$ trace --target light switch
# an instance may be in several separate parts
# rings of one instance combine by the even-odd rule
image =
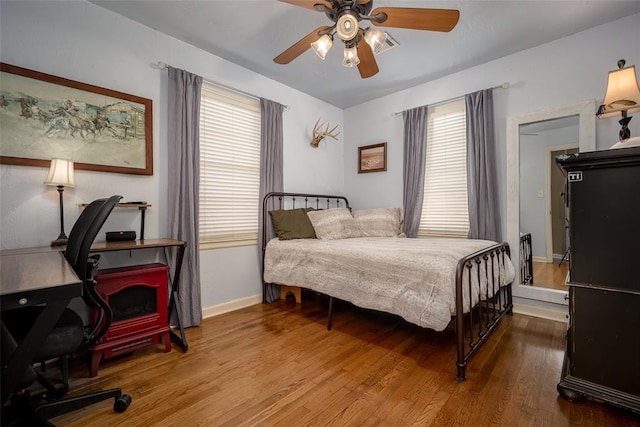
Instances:
[[[537,195],[538,198],[542,198],[544,197],[543,194],[543,190],[538,190]]]

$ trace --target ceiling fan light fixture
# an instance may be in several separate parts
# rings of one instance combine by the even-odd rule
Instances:
[[[333,40],[331,36],[326,33],[317,40],[310,45],[319,58],[323,60],[325,59],[326,55],[332,46]]]
[[[339,37],[344,41],[348,41],[353,40],[356,36],[359,30],[358,19],[353,15],[349,13],[345,13],[336,21],[336,31]]]
[[[343,60],[342,65],[346,67],[353,67],[357,66],[360,62],[357,52],[357,47],[354,45],[350,46],[345,46]]]
[[[380,31],[373,28],[367,28],[364,32],[364,38],[367,43],[372,49],[375,55],[380,53],[388,36],[389,35],[385,32]]]
[[[384,30],[388,28],[399,28],[413,30],[449,32],[457,25],[460,17],[460,11],[455,9],[440,9],[409,7],[381,7],[373,9],[374,0],[277,0],[303,8],[324,13],[333,25],[319,27],[312,31],[274,58],[274,63],[287,64],[304,53],[312,47],[318,56],[324,60],[334,41],[336,35],[344,45],[344,54],[342,65],[348,67],[357,67],[360,77],[364,79],[374,76],[379,70],[375,56],[398,45],[392,36]],[[361,21],[368,21],[372,28],[360,28]],[[376,31],[373,27],[383,27]]]

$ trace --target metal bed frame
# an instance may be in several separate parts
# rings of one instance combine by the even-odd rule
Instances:
[[[534,280],[533,271],[533,264],[532,245],[531,234],[527,233],[520,236],[520,254],[521,258],[520,269],[520,280],[523,285],[533,285]]]
[[[456,270],[456,310],[454,323],[457,340],[456,380],[463,382],[466,378],[466,369],[468,361],[487,339],[505,314],[512,314],[513,305],[511,283],[501,287],[499,285],[501,277],[500,271],[495,271],[495,261],[504,263],[506,256],[510,256],[509,243],[503,242],[466,256],[458,262]],[[266,284],[264,280],[264,259],[268,233],[271,228],[268,210],[281,209],[308,208],[325,209],[339,207],[349,208],[348,200],[344,196],[322,195],[298,193],[273,192],[266,195],[263,201],[262,259],[263,287],[263,303],[266,303]],[[474,274],[478,277],[477,285],[481,296],[481,278],[484,273],[488,289],[492,289],[492,297],[482,300],[473,306],[470,297],[468,306],[464,307],[463,296],[463,279],[466,275],[469,295],[472,295],[472,278]],[[333,297],[329,295],[327,330],[332,329]],[[304,287],[303,283],[295,285]]]

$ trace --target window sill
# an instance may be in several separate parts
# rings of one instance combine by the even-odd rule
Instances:
[[[224,242],[215,242],[201,243],[199,246],[200,251],[205,250],[226,248],[257,245],[257,239],[251,239],[249,240],[232,241]]]

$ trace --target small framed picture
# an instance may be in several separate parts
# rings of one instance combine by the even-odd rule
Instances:
[[[358,148],[358,173],[365,173],[386,171],[387,156],[386,153],[387,142],[377,144],[359,147]]]

